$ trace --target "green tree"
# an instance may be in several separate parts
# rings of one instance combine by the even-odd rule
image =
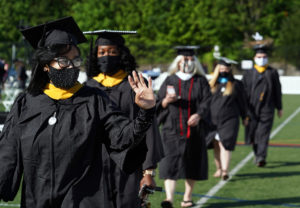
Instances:
[[[299,69],[300,67],[300,58],[299,60],[300,54],[300,24],[299,20],[300,18],[300,14],[299,10],[296,10],[296,12],[292,14],[283,22],[279,37],[277,50],[276,51],[279,57],[283,59],[287,62],[296,65]]]
[[[18,45],[17,51],[22,58],[25,58],[24,51],[24,45],[20,31],[19,33],[20,28],[32,25],[36,25],[62,17],[67,15],[69,6],[71,2],[70,0],[10,0],[0,0],[0,6],[1,10],[0,15],[0,55],[9,60],[11,52],[11,45],[14,44]]]
[[[83,31],[103,29],[138,30],[138,35],[125,37],[129,47],[140,64],[168,63],[174,58],[175,54],[173,47],[177,45],[200,45],[199,58],[206,62],[213,63],[212,50],[214,45],[219,45],[222,54],[238,61],[252,56],[250,49],[245,48],[246,43],[251,40],[251,35],[257,31],[266,37],[273,38],[275,47],[282,43],[281,26],[288,24],[284,22],[294,21],[290,18],[295,12],[292,8],[299,8],[299,0],[267,0],[263,1],[251,0],[184,0],[173,0],[167,1],[149,0],[40,0],[0,0],[1,11],[0,16],[0,56],[9,56],[12,42],[22,43],[21,35],[17,28],[21,25],[36,25],[51,20],[66,16],[72,15]],[[89,44],[80,45],[84,57],[89,51]],[[88,40],[92,38],[87,35]]]

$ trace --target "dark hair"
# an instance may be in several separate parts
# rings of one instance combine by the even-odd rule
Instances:
[[[120,69],[122,69],[127,72],[131,72],[137,68],[138,66],[133,55],[130,52],[129,48],[123,45],[119,45],[117,46],[120,53],[121,61]],[[97,65],[97,58],[98,46],[97,46],[93,48],[91,47],[92,49],[88,58],[87,57],[86,67],[86,71],[88,78],[90,78],[94,76],[96,76],[101,72]]]
[[[32,61],[32,66],[31,79],[28,87],[27,90],[30,94],[35,95],[41,94],[46,84],[50,82],[47,72],[44,71],[44,67],[51,62],[54,58],[69,52],[72,48],[72,46],[76,47],[79,53],[80,53],[80,49],[75,45],[63,45],[59,44],[60,45],[54,45],[50,47],[41,47],[36,50],[33,56]]]

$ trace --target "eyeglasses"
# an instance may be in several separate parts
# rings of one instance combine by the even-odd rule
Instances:
[[[81,66],[83,61],[82,58],[78,57],[71,60],[65,57],[57,57],[59,58],[54,58],[55,62],[56,60],[58,64],[61,68],[65,68],[68,67],[72,64],[75,67],[79,67]]]

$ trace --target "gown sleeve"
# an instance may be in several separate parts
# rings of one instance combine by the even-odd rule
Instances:
[[[163,153],[162,143],[160,135],[158,123],[156,117],[154,117],[152,126],[151,126],[147,132],[146,137],[146,141],[148,149],[148,150],[145,161],[144,160],[143,166],[143,170],[150,169],[154,169],[157,167],[157,163],[164,157],[164,151]]]
[[[246,72],[244,72],[242,79],[242,81],[241,79],[246,95],[246,97],[247,103],[250,99],[250,86],[248,86],[248,80],[250,76],[250,74]]]
[[[281,86],[278,73],[275,69],[274,71],[274,75],[273,77],[275,92],[274,91],[275,95],[275,107],[279,110],[283,109],[282,108],[282,95]]]
[[[240,111],[240,115],[244,121],[245,117],[246,119],[247,113],[247,108],[246,93],[242,82],[238,81],[236,82],[235,83],[236,97],[238,105]]]
[[[102,130],[104,135],[106,148],[110,156],[119,167],[124,171],[129,173],[133,171],[140,166],[141,161],[137,159],[138,160],[130,161],[126,160],[128,152],[139,145],[141,141],[145,139],[146,133],[152,123],[153,117],[155,113],[155,107],[151,109],[146,110],[140,109],[136,118],[132,121],[122,114],[115,105],[112,104],[106,96],[102,96],[99,103],[98,111],[103,129]]]
[[[210,87],[206,79],[207,78],[201,77],[200,82],[200,89],[201,95],[197,100],[197,114],[199,114],[201,118],[201,120],[203,120],[209,123],[210,117],[209,109],[211,98],[211,94]]]
[[[250,110],[250,97],[251,89],[250,89],[251,87],[249,83],[249,80],[251,76],[252,78],[251,72],[250,74],[247,70],[246,72],[244,72],[243,76],[241,81],[242,81],[243,86],[245,94],[245,96],[244,96],[246,100],[246,117],[248,117],[252,114]]]
[[[159,130],[159,127],[156,114],[155,114],[153,118],[153,120],[152,124],[148,130],[146,134],[146,141],[147,151],[145,159],[142,166],[143,170],[152,169],[156,169],[157,167],[158,162],[164,157],[164,155],[161,138]],[[132,102],[134,102],[135,93],[131,89],[132,95]],[[145,81],[148,86],[148,83],[146,79]]]
[[[21,132],[18,128],[17,122],[21,112],[22,102],[22,94],[16,100],[10,112],[7,117],[3,130],[0,137],[0,200],[7,201],[12,201],[15,197],[19,189],[20,183],[22,177],[23,171],[23,165],[22,161],[20,140],[19,140]]]
[[[168,82],[168,77],[163,83],[160,88],[157,95],[156,112],[157,117],[157,121],[159,125],[163,123],[165,123],[164,122],[166,118],[169,113],[169,112],[168,108],[163,108],[162,106],[162,102],[166,95],[167,84]]]

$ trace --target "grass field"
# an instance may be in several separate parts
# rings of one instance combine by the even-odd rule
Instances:
[[[269,147],[267,165],[265,168],[257,168],[250,160],[236,175],[232,177],[230,181],[202,206],[211,208],[220,207],[239,207],[248,208],[253,207],[258,208],[262,207],[266,208],[271,207],[300,207],[300,147]],[[287,144],[300,144],[300,112],[288,123],[284,127],[270,142],[272,144],[282,143]],[[220,181],[211,177],[215,169],[213,158],[212,150],[209,150],[209,180],[197,182],[195,187],[193,200],[196,202]],[[277,127],[298,108],[300,107],[300,95],[283,95],[284,116],[280,119],[276,116],[274,121],[273,130]],[[232,155],[231,168],[233,168],[251,152],[251,146],[238,145]],[[179,208],[182,200],[184,189],[184,184],[181,179],[177,184],[174,207]],[[157,191],[154,195],[150,196],[151,208],[159,208],[161,201],[165,199],[165,193]],[[239,143],[243,141],[244,131],[243,127],[241,127],[238,139]],[[13,205],[20,203],[20,195],[19,194],[14,201],[9,204]],[[163,181],[156,177],[157,186],[163,187]],[[8,207],[2,204],[0,207]],[[9,206],[13,208],[18,206]]]

